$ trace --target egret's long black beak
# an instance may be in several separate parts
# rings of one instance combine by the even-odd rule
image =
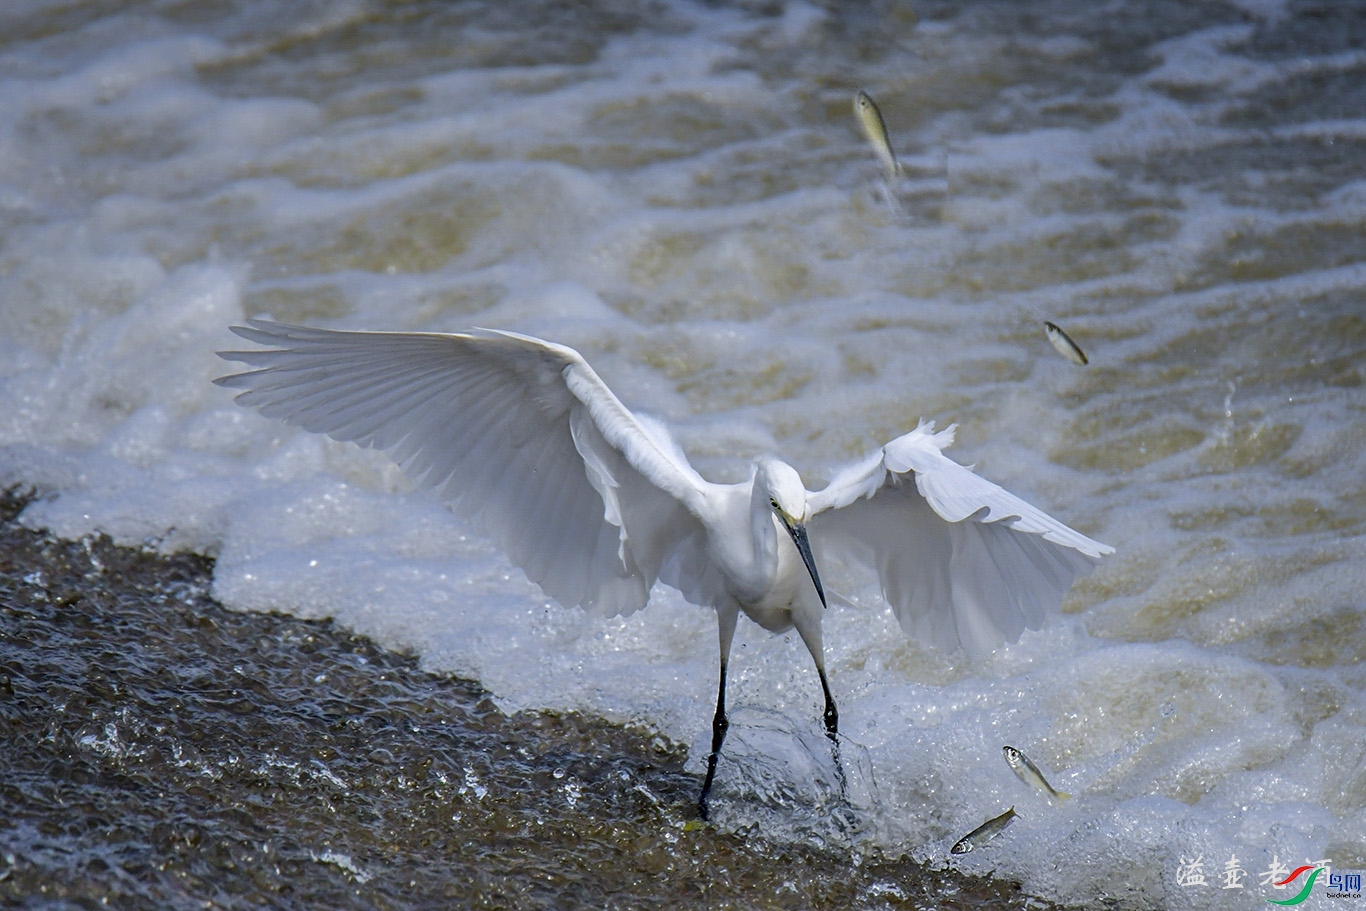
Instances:
[[[826,599],[810,546],[805,525],[800,522],[793,523],[788,521],[786,517],[782,515],[782,522],[789,533],[810,575],[823,607],[827,606]]]

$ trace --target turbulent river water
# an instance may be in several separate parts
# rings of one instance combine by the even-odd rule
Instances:
[[[1295,896],[1295,867],[1324,867],[1306,901],[1325,902],[1366,865],[1366,3],[1293,0],[785,3],[15,0],[0,11],[0,485],[17,491],[6,541],[0,705],[6,717],[0,891],[25,906],[395,906],[894,907],[976,902],[1248,909]],[[732,666],[732,721],[710,826],[689,815],[708,747],[717,658],[714,615],[661,588],[637,615],[602,620],[549,601],[493,548],[374,454],[264,421],[214,385],[231,324],[253,315],[334,327],[451,330],[477,325],[524,331],[577,347],[630,405],[665,419],[704,476],[735,481],[764,453],[786,457],[817,487],[822,474],[928,419],[958,425],[953,457],[1115,549],[1044,629],[981,659],[940,652],[906,638],[872,590],[853,588],[824,624],[853,806],[837,807],[820,725],[821,691],[800,642],[741,624]],[[861,88],[878,100],[904,173],[889,177],[859,131],[851,101]],[[1059,806],[1021,784],[1000,757],[1004,743],[1022,748],[1071,799]],[[954,841],[1013,805],[1020,818],[983,850],[951,856]],[[1051,347],[1043,323],[1059,324],[1090,357],[1081,367]]]

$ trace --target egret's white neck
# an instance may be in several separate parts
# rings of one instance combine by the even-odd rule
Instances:
[[[756,481],[752,489],[750,511],[751,536],[754,548],[753,563],[757,587],[766,590],[772,586],[778,571],[778,529],[770,499],[770,493],[764,486]]]

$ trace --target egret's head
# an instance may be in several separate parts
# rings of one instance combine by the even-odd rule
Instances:
[[[755,481],[756,487],[768,496],[769,504],[780,522],[789,534],[811,577],[813,584],[823,606],[826,601],[807,535],[806,524],[808,507],[806,489],[795,469],[781,461],[773,460],[762,460],[757,467]]]
[[[805,522],[807,507],[805,487],[795,469],[781,461],[765,459],[758,462],[756,482],[767,496],[771,507],[785,525],[799,525]]]

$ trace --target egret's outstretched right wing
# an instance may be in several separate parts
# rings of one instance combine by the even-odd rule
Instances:
[[[531,579],[558,601],[612,615],[642,608],[663,564],[706,562],[695,550],[706,542],[698,516],[706,486],[662,428],[629,412],[576,351],[526,336],[482,330],[459,334],[334,331],[252,320],[232,331],[265,348],[219,353],[255,369],[217,379],[216,383],[242,391],[235,400],[270,417],[387,453],[418,485],[432,490],[457,512],[483,529]]]
[[[1090,572],[1097,560],[1114,549],[1094,541],[944,456],[940,449],[952,443],[953,427],[935,435],[932,423],[923,423],[915,430],[887,444],[882,450],[838,473],[824,489],[809,496],[811,539],[818,552],[875,570],[883,592],[906,633],[944,649],[962,648],[979,655],[1042,625],[1047,612],[1057,609],[1076,576]]]

